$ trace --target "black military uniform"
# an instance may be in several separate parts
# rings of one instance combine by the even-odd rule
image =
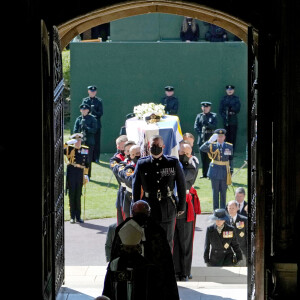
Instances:
[[[241,266],[246,266],[247,264],[247,251],[248,227],[248,218],[237,213],[235,220],[231,217],[230,218],[230,225],[234,227],[236,231],[238,243],[239,243],[243,255],[243,259],[240,265]]]
[[[246,210],[244,209],[248,206],[248,202],[244,200],[243,202],[243,206],[241,208],[239,202],[238,204],[238,214],[242,215],[243,216],[248,217],[248,214]]]
[[[161,99],[161,105],[162,103],[165,107],[165,113],[171,115],[177,115],[178,110],[179,106],[179,102],[178,98],[177,98],[173,95],[171,96],[166,96]],[[166,86],[165,89],[165,91],[174,91],[174,87],[170,86]]]
[[[125,217],[125,219],[129,217],[130,217],[130,209],[132,202],[132,181],[135,168],[136,164],[132,161],[130,161],[125,167],[119,170],[119,176],[123,181],[125,185],[125,189],[124,196],[123,205],[122,205]]]
[[[125,185],[121,180],[118,173],[119,173],[119,167],[123,167],[127,164],[125,162],[124,164],[125,156],[124,151],[120,151],[118,150],[110,160],[110,167],[119,185],[116,202],[117,214],[117,223],[118,225],[124,221],[124,215],[122,205],[124,197],[124,193],[126,189]]]
[[[194,126],[194,130],[197,132],[198,136],[197,144],[199,147],[211,137],[215,130],[217,126],[217,114],[212,112],[210,112],[206,114],[203,112],[197,115],[195,121]],[[209,166],[210,160],[207,154],[199,150],[201,158],[202,164],[202,174],[205,179],[206,179]],[[206,107],[211,106],[211,102],[201,102],[202,107]]]
[[[91,179],[91,170],[93,154],[95,143],[95,134],[97,130],[97,122],[96,118],[92,115],[90,114],[85,115],[87,116],[80,115],[75,121],[73,132],[80,132],[83,134],[83,138],[82,143],[87,146],[89,147],[89,165],[90,163],[89,170],[89,176]],[[81,104],[79,108],[82,109],[88,109],[90,113],[91,109],[90,106],[86,104]]]
[[[147,156],[139,159],[137,163],[133,178],[132,186],[133,192],[133,200],[134,202],[142,199],[148,202],[151,208],[151,215],[165,230],[171,251],[173,247],[173,240],[175,223],[176,211],[184,211],[186,199],[186,190],[184,174],[177,158],[169,156],[163,155],[156,159],[151,156]],[[174,195],[175,191],[175,182],[178,196],[178,202]]]
[[[92,161],[98,163],[99,161],[100,155],[101,135],[101,129],[102,127],[101,122],[101,118],[103,114],[103,106],[102,99],[98,97],[94,96],[96,97],[87,97],[82,100],[82,104],[88,104],[91,108],[91,114],[96,117],[97,123],[97,130],[95,134],[95,142]],[[88,86],[88,89],[92,91],[97,91],[97,87],[95,86]]]
[[[227,223],[229,220],[228,214],[225,209],[216,209],[212,218],[214,220],[225,220],[224,224],[219,228],[215,223],[207,228],[205,241],[204,252],[204,259],[205,263],[209,266],[233,266],[242,259],[242,254],[237,238],[237,234],[235,228]],[[234,260],[234,252],[236,256],[236,263]],[[220,231],[219,233],[218,228]]]
[[[226,137],[226,141],[232,143],[234,148],[233,148],[235,151],[236,140],[238,125],[238,120],[237,115],[240,111],[241,105],[239,97],[233,94],[234,95],[227,95],[222,98],[220,103],[219,112],[222,118],[223,118],[224,128],[226,129],[227,133]],[[225,90],[230,89],[234,90],[235,87],[232,85],[227,85]]]
[[[188,277],[191,273],[191,269],[193,248],[194,218],[189,220],[188,213],[194,214],[194,208],[189,206],[188,202],[186,202],[185,212],[181,215],[176,217],[176,222],[174,236],[173,260],[176,274],[178,280],[187,281]],[[196,179],[198,172],[198,167],[199,163],[197,157],[191,157],[190,161],[186,155],[179,156],[179,157],[182,164],[186,182],[186,194],[188,198],[190,190]],[[188,210],[192,210],[191,212]]]
[[[84,175],[88,175],[89,162],[88,157],[89,147],[82,145],[78,150],[74,144],[64,144],[64,153],[68,160],[67,164],[66,177],[66,190],[69,194],[69,201],[70,211],[71,223],[74,223],[74,220],[81,223],[84,221],[81,218],[81,200],[82,190],[84,179]]]

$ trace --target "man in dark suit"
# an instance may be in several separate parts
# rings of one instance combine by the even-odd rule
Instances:
[[[241,187],[238,187],[235,192],[235,200],[237,201],[238,207],[238,211],[237,213],[244,216],[248,217],[248,205],[247,201],[243,200],[245,199],[245,189]]]
[[[242,260],[242,253],[238,242],[235,228],[227,223],[225,222],[229,222],[229,218],[228,214],[225,209],[216,209],[211,219],[215,220],[215,224],[207,227],[204,250],[204,260],[207,266],[233,266],[241,260]],[[236,263],[234,260],[234,252],[236,256]]]
[[[239,266],[247,266],[247,247],[248,229],[247,231],[248,225],[248,218],[238,213],[238,205],[237,201],[233,200],[229,202],[228,202],[227,206],[228,212],[230,216],[230,225],[231,225],[236,228],[237,237],[242,253],[243,258],[241,262],[240,261]]]

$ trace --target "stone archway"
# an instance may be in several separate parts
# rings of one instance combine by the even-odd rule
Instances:
[[[250,25],[243,21],[221,11],[197,4],[171,1],[133,1],[131,2],[121,3],[97,10],[93,11],[88,14],[80,16],[58,26],[59,34],[61,42],[61,47],[64,48],[77,35],[93,27],[116,20],[132,16],[150,13],[163,13],[187,16],[220,26],[237,36],[246,43],[248,42],[248,28]]]

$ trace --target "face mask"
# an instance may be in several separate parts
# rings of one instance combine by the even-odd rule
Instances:
[[[136,164],[138,160],[140,157],[141,156],[136,156],[131,160]]]
[[[125,156],[125,154],[124,150],[117,149],[119,150],[117,152],[121,154],[123,156]]]
[[[163,149],[163,148],[157,145],[152,145],[154,146],[151,146],[150,150],[151,154],[156,155],[156,156],[160,154],[161,154],[161,153]]]
[[[179,159],[182,164],[187,164],[189,160],[189,159],[185,154],[183,155],[179,155]]]

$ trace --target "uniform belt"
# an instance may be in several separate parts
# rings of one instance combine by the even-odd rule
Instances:
[[[85,169],[84,168],[86,167],[79,164],[70,163],[69,165],[71,165],[77,168]]]
[[[218,165],[222,165],[226,166],[227,176],[227,185],[231,185],[232,181],[231,182],[231,177],[230,168],[229,161],[219,161],[212,159],[211,163],[214,164]]]
[[[123,182],[121,182],[122,187],[126,188],[126,184]]]
[[[144,192],[145,197],[148,198],[154,197],[158,199],[159,201],[163,198],[170,197],[173,195],[173,191],[169,191],[165,194],[167,195],[161,195],[163,194],[159,191],[156,193],[152,193]]]

